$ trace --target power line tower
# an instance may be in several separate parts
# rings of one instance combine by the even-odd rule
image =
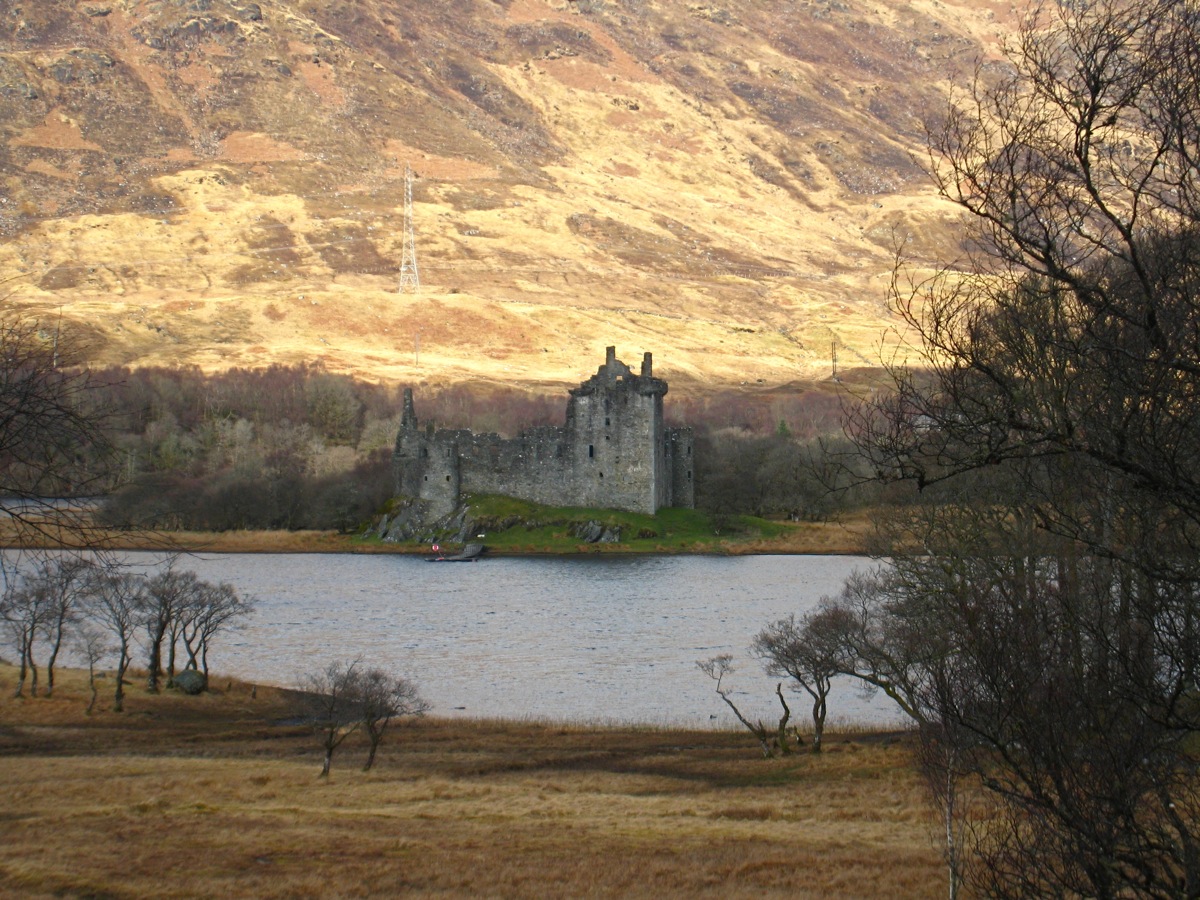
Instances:
[[[420,287],[419,274],[416,256],[412,204],[412,170],[406,162],[405,171],[404,227],[402,246],[402,256],[398,292],[404,294],[406,287],[411,286],[413,293],[419,293]]]

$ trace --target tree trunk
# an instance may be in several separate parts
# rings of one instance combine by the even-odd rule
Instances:
[[[819,753],[822,751],[822,743],[823,733],[827,712],[826,696],[822,695],[814,700],[813,711],[814,735],[812,752]]]
[[[956,840],[956,821],[957,777],[952,765],[946,765],[946,776],[944,811],[944,819],[948,873],[948,882],[949,900],[957,900],[959,894],[960,876],[960,849]],[[957,759],[955,754],[951,759]]]
[[[168,658],[166,676],[167,680],[166,685],[168,689],[174,687],[174,679],[176,674],[177,634],[173,633],[168,636],[170,640],[168,647]]]
[[[94,660],[89,659],[89,679],[90,699],[84,714],[91,715],[97,699],[97,692],[95,676],[95,665]]]
[[[327,746],[326,749],[323,762],[323,767],[319,777],[326,778],[329,776],[333,752],[333,748]]]
[[[372,736],[369,747],[367,758],[362,771],[369,771],[373,764],[375,757],[379,739]]]
[[[777,684],[776,692],[782,707],[783,711],[777,727],[777,737],[779,749],[781,755],[789,755],[791,752],[791,748],[787,738],[786,727],[790,719],[790,709],[782,693],[782,683]]]
[[[60,651],[62,640],[62,630],[60,626],[51,649],[46,668],[47,680],[45,695],[46,699],[52,696],[54,685],[54,669],[57,657]]]
[[[163,638],[163,631],[160,629],[150,635],[151,642],[148,666],[147,688],[150,693],[159,693],[160,689],[159,681],[162,673],[161,647]]]
[[[760,723],[756,725],[747,720],[736,706],[725,693],[718,691],[718,693],[742,723],[758,740],[766,758],[770,758],[774,755],[768,739],[765,727]]]
[[[381,742],[391,717],[385,719],[381,719],[376,722],[368,721],[364,722],[364,729],[367,733],[369,741],[369,749],[367,759],[362,771],[367,771],[371,769],[376,755],[377,748]]]
[[[124,688],[124,677],[129,662],[128,655],[128,646],[126,641],[122,639],[116,674],[116,682],[113,712],[123,712]]]
[[[23,646],[20,650],[20,658],[19,675],[16,689],[14,693],[14,698],[23,698],[24,688],[28,674],[27,651]]]
[[[197,635],[195,632],[189,637],[186,627],[182,630],[182,636],[186,653],[188,658],[184,668],[199,670],[199,665],[197,659],[197,653],[199,648],[193,646],[193,642],[197,640]]]

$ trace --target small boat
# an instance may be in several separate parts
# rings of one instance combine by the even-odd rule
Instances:
[[[475,562],[481,557],[485,549],[485,545],[478,543],[471,543],[464,546],[461,552],[451,555],[442,554],[437,544],[433,545],[433,550],[439,554],[433,557],[427,557],[425,561],[432,562]]]

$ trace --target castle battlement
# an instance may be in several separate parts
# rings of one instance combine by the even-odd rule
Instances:
[[[613,508],[649,513],[668,506],[694,506],[693,465],[694,436],[690,428],[667,429],[663,423],[663,401],[668,383],[653,376],[651,353],[645,353],[639,374],[616,358],[615,347],[608,347],[605,362],[591,378],[570,390],[564,426],[529,428],[510,440],[494,434],[476,435],[468,431],[420,429],[411,389],[405,389],[402,422],[392,458],[398,494],[427,502],[431,516],[447,515],[458,506],[463,493],[503,494],[547,505]]]

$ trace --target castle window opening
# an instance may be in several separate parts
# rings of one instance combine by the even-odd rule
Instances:
[[[589,445],[589,458],[594,458],[594,445]]]

